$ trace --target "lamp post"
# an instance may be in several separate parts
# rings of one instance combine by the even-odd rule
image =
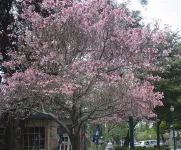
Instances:
[[[159,135],[160,129],[159,131],[160,127],[159,129],[160,123],[160,119],[157,119],[157,147],[160,148],[160,133]]]
[[[176,150],[176,142],[175,137],[174,124],[174,107],[172,106],[171,105],[170,109],[172,116],[172,124],[173,128],[172,126],[173,134],[174,147],[174,150]]]
[[[134,150],[134,131],[133,118],[131,115],[129,118],[129,124],[130,138],[130,150]]]

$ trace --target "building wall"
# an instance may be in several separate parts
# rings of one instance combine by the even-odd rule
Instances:
[[[44,127],[45,129],[45,149],[43,150],[56,150],[58,145],[58,136],[57,131],[58,125],[55,121],[51,120],[30,120],[25,127]]]
[[[50,150],[57,150],[58,144],[58,137],[59,139],[57,132],[58,125],[55,121],[51,121],[49,129],[49,139],[50,137],[49,144]]]

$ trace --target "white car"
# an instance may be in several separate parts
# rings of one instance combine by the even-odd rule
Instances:
[[[140,143],[134,143],[134,146],[137,147],[141,146]]]
[[[149,148],[150,147],[156,148],[157,146],[157,141],[155,140],[144,140],[146,141],[141,141],[140,145],[143,147]]]
[[[134,142],[134,147],[141,147],[140,142],[136,142],[135,144]],[[129,147],[130,149],[130,145],[129,143]]]

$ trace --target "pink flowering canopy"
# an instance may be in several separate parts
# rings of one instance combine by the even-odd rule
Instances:
[[[65,113],[71,117],[80,116],[80,107],[82,116],[78,119],[78,123],[87,119],[108,118],[121,121],[131,115],[140,118],[144,116],[153,115],[152,109],[157,105],[161,106],[162,93],[154,92],[154,86],[147,80],[141,80],[136,76],[141,72],[147,75],[147,72],[161,69],[157,64],[158,57],[161,55],[157,48],[157,44],[167,44],[165,32],[157,27],[150,31],[145,27],[132,28],[133,20],[130,15],[130,13],[126,7],[114,7],[110,5],[104,0],[87,0],[82,2],[65,0],[61,1],[57,0],[42,0],[41,9],[46,9],[49,13],[48,17],[43,17],[41,13],[35,12],[30,0],[22,2],[23,12],[20,17],[25,18],[24,29],[19,31],[18,52],[11,50],[8,52],[12,59],[2,64],[8,69],[16,69],[17,72],[6,78],[8,85],[1,86],[3,94],[2,102],[8,107],[15,107],[21,109],[32,109],[33,111],[45,113],[62,120]],[[167,54],[169,50],[164,50],[163,55]],[[155,79],[150,76],[149,79]]]

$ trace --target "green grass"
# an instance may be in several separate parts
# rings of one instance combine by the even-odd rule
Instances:
[[[87,149],[88,150],[104,150],[104,146],[98,146],[98,148],[95,147],[97,146],[92,146]]]

